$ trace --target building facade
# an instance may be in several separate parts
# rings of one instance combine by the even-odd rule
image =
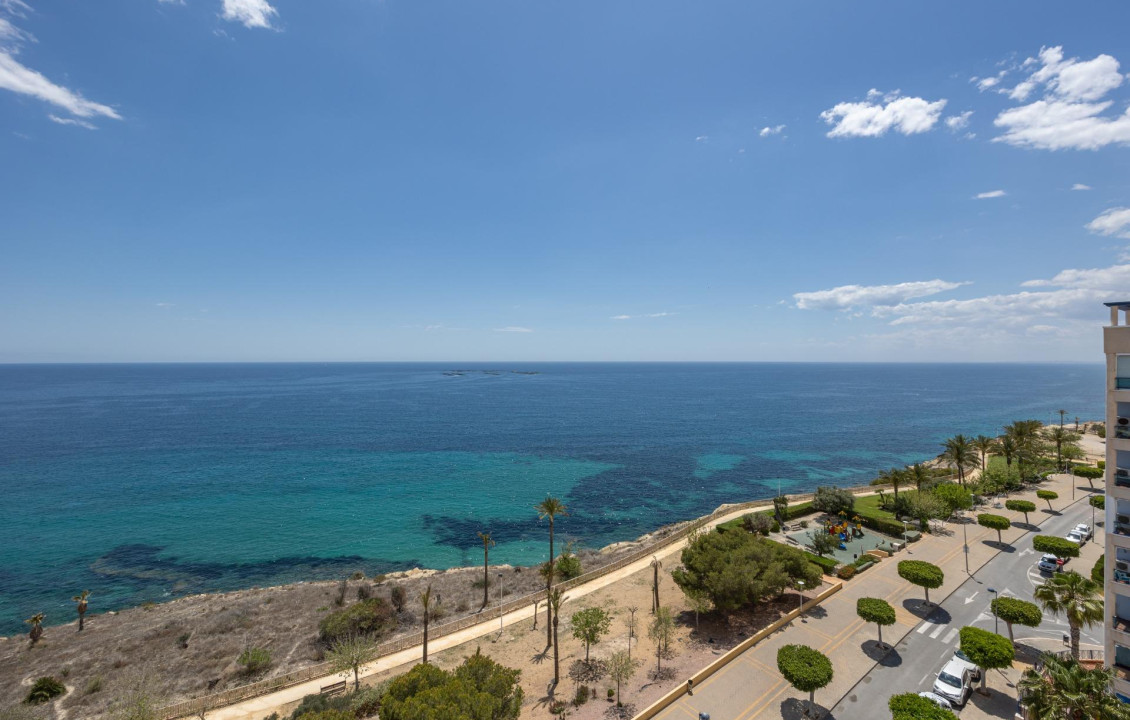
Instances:
[[[1130,701],[1130,302],[1107,303],[1111,316],[1110,326],[1104,328],[1104,351],[1106,355],[1106,470],[1105,551],[1106,579],[1104,593],[1107,620],[1104,633],[1105,662],[1114,668],[1116,675],[1114,689],[1123,701]]]

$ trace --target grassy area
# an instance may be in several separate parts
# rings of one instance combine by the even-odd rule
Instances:
[[[854,508],[854,513],[861,516],[888,519],[894,520],[894,514],[880,508],[880,497],[876,495],[856,497]]]

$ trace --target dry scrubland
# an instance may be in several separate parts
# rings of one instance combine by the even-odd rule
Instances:
[[[46,627],[40,643],[30,648],[26,635],[0,638],[0,709],[21,703],[35,678],[54,675],[68,687],[67,695],[42,711],[46,717],[97,718],[138,672],[144,672],[167,703],[290,672],[322,661],[325,646],[319,640],[318,621],[340,608],[335,602],[341,593],[342,581],[325,581],[193,596],[113,613],[95,614],[98,598],[94,594],[83,632],[77,632],[77,622]],[[418,596],[429,583],[442,599],[442,617],[433,625],[477,611],[482,603],[482,567],[439,572],[420,570],[346,582],[343,608],[357,602],[359,590],[388,601],[393,587],[400,586],[405,592],[404,610],[397,614],[398,628],[384,640],[420,630]],[[535,568],[491,565],[491,575],[504,571],[503,593],[506,600],[545,587]],[[267,671],[248,676],[236,660],[248,646],[268,649],[272,662]],[[632,546],[619,546],[608,552],[583,551],[578,554],[586,570],[613,561]],[[497,603],[498,587],[491,586],[491,604]]]

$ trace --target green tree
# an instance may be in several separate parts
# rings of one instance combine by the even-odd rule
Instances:
[[[355,683],[355,690],[360,690],[359,675],[360,668],[374,659],[378,647],[366,636],[359,635],[338,640],[327,652],[326,657],[332,672],[345,674],[352,672]]]
[[[811,541],[811,545],[816,555],[823,557],[824,555],[833,554],[837,544],[836,538],[822,528],[817,528],[809,534]]]
[[[940,707],[933,702],[912,692],[892,696],[887,703],[892,715],[891,720],[957,720],[956,716],[949,710]]]
[[[944,483],[934,487],[930,492],[947,508],[946,517],[958,511],[971,509],[973,504],[972,494],[966,486],[950,483]]]
[[[557,516],[568,516],[568,510],[564,503],[554,497],[548,496],[534,507],[538,513],[539,519],[548,519],[549,527],[549,568],[554,568],[554,536],[555,520]],[[552,619],[551,610],[547,601],[546,616],[547,648],[552,644]],[[547,575],[546,585],[547,600],[550,599],[553,582],[553,572]]]
[[[1028,513],[1036,511],[1036,505],[1030,501],[1014,499],[1010,499],[1005,501],[1005,507],[1010,511],[1023,513],[1025,520],[1025,525],[1029,525]]]
[[[1009,519],[1003,516],[985,513],[977,515],[977,521],[980,526],[995,530],[998,532],[998,544],[1003,545],[1002,531],[1011,527],[1011,523]]]
[[[812,506],[814,510],[837,516],[840,512],[851,513],[854,507],[855,496],[847,490],[828,486],[821,486],[816,489],[812,502]]]
[[[43,634],[43,623],[46,617],[44,613],[38,613],[24,621],[30,626],[29,635],[30,644],[33,646],[40,640]]]
[[[486,608],[489,602],[489,548],[497,544],[493,541],[490,531],[484,532],[477,532],[478,536],[482,542],[484,554],[484,571],[483,590],[484,594],[483,598],[482,609]]]
[[[451,673],[431,665],[420,664],[389,683],[381,702],[380,717],[384,720],[518,720],[524,693],[519,685],[521,671],[503,666],[477,651]]]
[[[981,678],[981,694],[987,694],[986,683],[988,670],[1011,667],[1015,654],[1014,646],[1010,640],[991,632],[971,626],[962,627],[959,634],[961,651],[975,664],[982,669]]]
[[[1063,538],[1052,536],[1038,535],[1033,538],[1033,549],[1039,552],[1053,554],[1060,558],[1075,558],[1079,556],[1080,549],[1078,544]]]
[[[1024,468],[1025,464],[1032,465],[1036,463],[1044,449],[1039,440],[1039,431],[1043,424],[1036,420],[1023,420],[1014,422],[1005,428],[1005,437],[1012,439],[1014,450],[1014,456],[1017,463],[1021,479],[1027,478]]]
[[[589,660],[590,646],[599,642],[602,637],[610,631],[611,625],[611,617],[604,609],[597,607],[592,607],[574,613],[571,619],[574,638],[582,641],[585,645],[585,661]]]
[[[1028,669],[1022,676],[1017,686],[1032,717],[1038,720],[1082,719],[1099,720],[1130,720],[1130,709],[1113,695],[1110,689],[1114,676],[1113,670],[1100,667],[1092,669],[1083,668],[1075,658],[1062,658],[1050,652],[1042,656],[1042,670]]]
[[[916,560],[905,560],[899,562],[897,568],[898,575],[912,584],[921,587],[925,590],[925,600],[927,605],[931,604],[929,598],[929,589],[936,589],[944,583],[944,573],[939,567],[928,562]]]
[[[884,647],[882,636],[882,627],[895,624],[896,618],[894,608],[884,599],[863,597],[857,600],[857,615],[866,622],[878,624],[878,644],[880,648]]]
[[[907,478],[914,484],[916,489],[920,492],[923,490],[923,486],[931,481],[932,478],[928,469],[920,463],[915,463],[907,468]]]
[[[1050,501],[1057,499],[1060,496],[1054,491],[1041,489],[1036,492],[1037,498],[1047,501],[1048,505],[1049,511],[1053,509]]]
[[[1105,554],[1099,556],[1092,568],[1090,576],[1093,581],[1100,586],[1103,585],[1105,577]]]
[[[1015,436],[1007,432],[998,440],[997,449],[1006,462],[1006,467],[1011,471],[1013,463],[1017,456],[1018,452],[1017,442]]]
[[[1084,466],[1076,467],[1073,471],[1076,476],[1084,478],[1088,480],[1089,485],[1093,490],[1094,486],[1093,481],[1102,478],[1105,474],[1105,470],[1096,467]]]
[[[76,609],[79,621],[78,632],[84,630],[84,620],[88,607],[88,600],[91,594],[90,590],[83,590],[81,593],[73,597],[72,601],[76,603]]]
[[[817,587],[821,580],[821,570],[809,562],[803,552],[766,539],[744,533],[727,533],[709,532],[701,535],[684,548],[681,555],[682,566],[671,573],[675,583],[686,593],[703,592],[718,610],[730,612],[779,595],[787,588],[797,588],[802,581],[805,587]]]
[[[1078,435],[1064,428],[1062,425],[1050,428],[1047,430],[1047,438],[1055,448],[1056,452],[1056,465],[1057,469],[1063,467],[1063,459],[1065,454],[1064,449],[1073,445],[1080,439]]]
[[[779,525],[783,527],[788,519],[789,498],[785,495],[780,495],[773,498],[774,511],[774,515]]]
[[[622,705],[620,697],[621,684],[629,681],[634,674],[639,664],[638,660],[633,660],[627,652],[619,651],[612,654],[608,661],[608,671],[610,679],[616,683],[616,702],[618,707]]]
[[[1039,607],[1033,603],[1007,596],[998,596],[991,601],[991,612],[1006,623],[1008,631],[1009,640],[1014,642],[1013,625],[1017,624],[1028,627],[1038,627],[1042,621],[1043,616]]]
[[[980,456],[980,466],[982,469],[987,468],[987,462],[989,454],[996,452],[998,443],[997,439],[983,435],[978,435],[969,441],[971,446]]]
[[[670,641],[675,629],[674,620],[670,609],[662,606],[656,613],[648,628],[649,638],[656,642],[657,676],[661,670],[661,658],[669,652]]]
[[[870,483],[872,485],[890,485],[892,489],[895,501],[897,501],[899,488],[907,481],[906,472],[904,468],[893,468],[880,472],[877,478]]]
[[[1071,657],[1078,659],[1081,628],[1101,624],[1104,620],[1104,607],[1102,597],[1102,586],[1075,572],[1071,571],[1051,576],[1050,580],[1036,588],[1034,592],[1035,599],[1044,611],[1056,616],[1064,615],[1068,622],[1070,630]]]
[[[330,644],[338,640],[359,635],[366,635],[378,639],[393,630],[398,623],[394,610],[383,599],[373,597],[329,614],[319,624],[321,641]]]
[[[827,686],[833,678],[833,668],[829,659],[817,650],[804,645],[785,645],[777,651],[777,666],[783,677],[797,690],[809,693],[809,706],[813,709],[815,691]]]
[[[946,465],[957,470],[959,482],[964,486],[966,479],[966,468],[975,467],[977,463],[976,451],[969,438],[961,434],[959,434],[945,441],[944,448],[941,458]]]

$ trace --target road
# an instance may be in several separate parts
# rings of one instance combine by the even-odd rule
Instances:
[[[1029,532],[1013,543],[1015,550],[1006,550],[993,558],[931,612],[866,676],[860,681],[834,709],[832,715],[838,720],[870,720],[885,715],[888,698],[897,693],[931,690],[936,675],[959,643],[958,634],[961,627],[972,625],[993,631],[995,619],[989,611],[993,588],[1000,594],[1033,601],[1033,589],[1045,579],[1034,566],[1041,555],[1031,548],[1033,532]],[[1062,636],[1069,632],[1065,619],[1047,616],[1038,628],[1015,627],[1016,641],[1043,649],[1062,649]],[[1062,536],[1079,522],[1091,523],[1091,507],[1084,501],[1067,508],[1062,515],[1049,517],[1040,528],[1039,534]],[[1101,550],[1103,539],[1101,528],[1097,528],[1093,543],[1098,543],[1098,552],[1088,552],[1091,542],[1084,549],[1084,558],[1070,561],[1067,568],[1088,576],[1093,559]],[[1102,646],[1101,626],[1083,630],[1082,643]],[[903,606],[915,613],[921,606],[919,599],[906,599]],[[1005,623],[1000,623],[999,632],[1007,634]]]

